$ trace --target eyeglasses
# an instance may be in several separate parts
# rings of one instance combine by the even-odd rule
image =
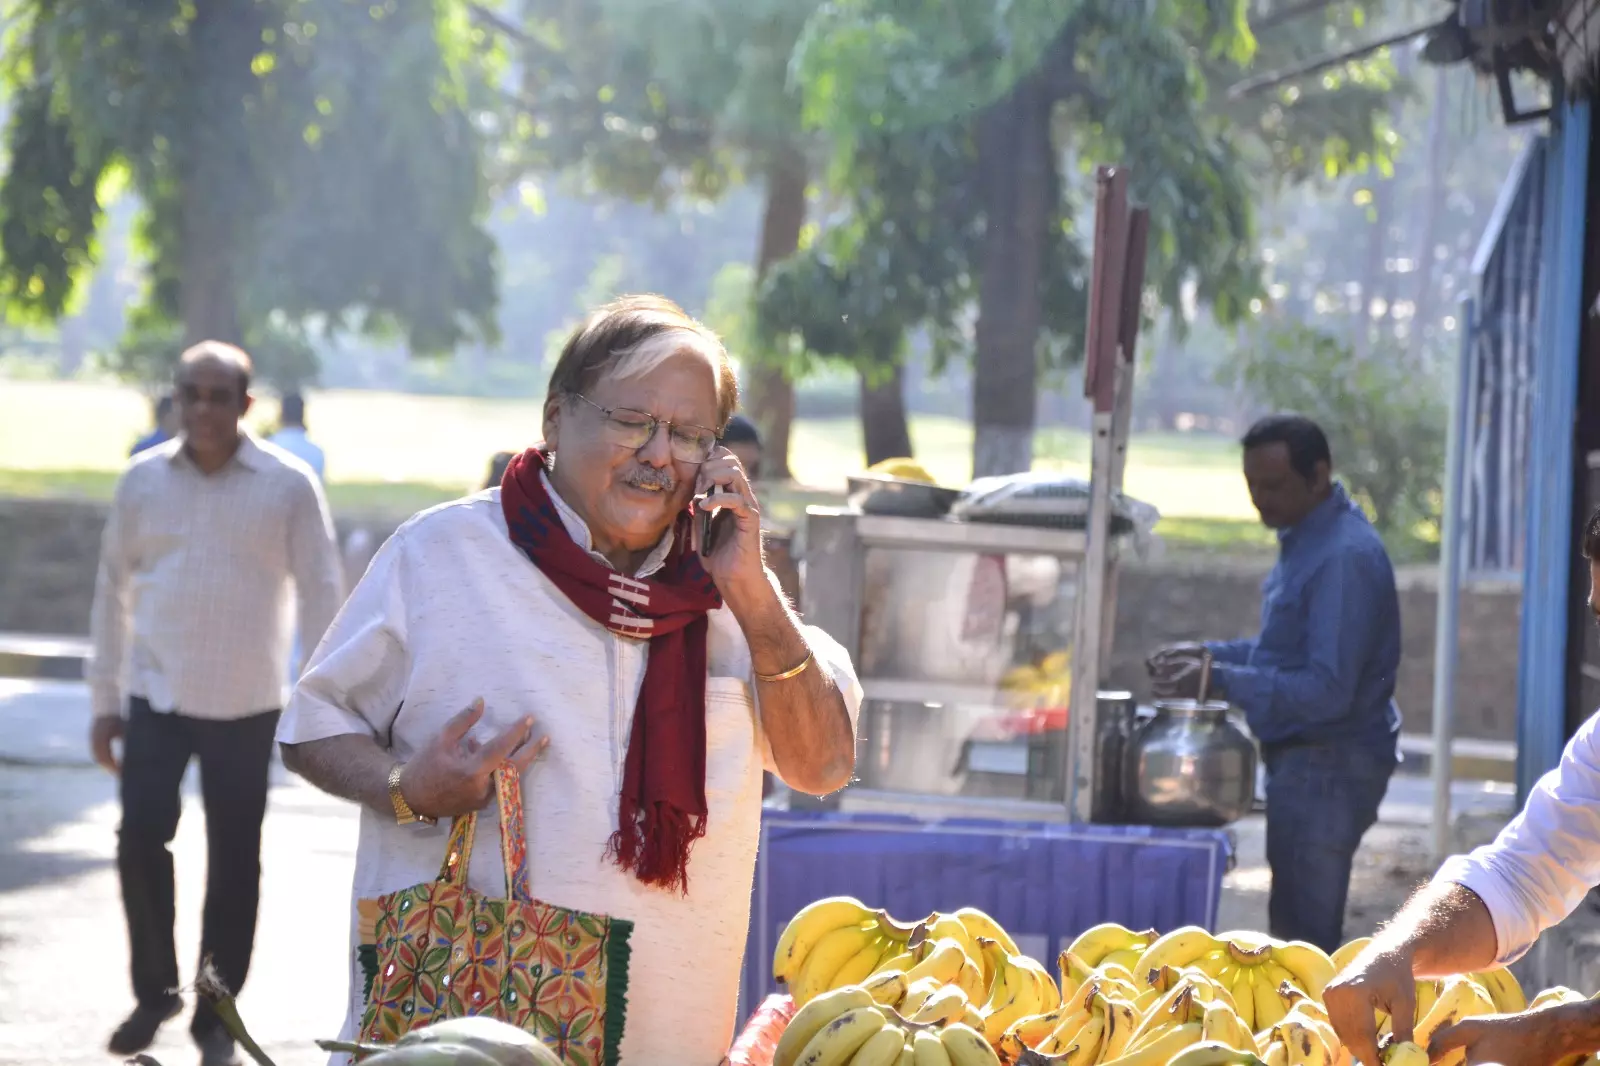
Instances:
[[[702,464],[709,458],[719,439],[715,431],[703,426],[676,423],[655,417],[650,413],[628,408],[605,408],[579,393],[572,393],[575,397],[599,411],[604,418],[609,435],[616,445],[634,450],[644,448],[653,438],[658,427],[665,427],[669,434],[669,447],[674,459],[687,464]]]

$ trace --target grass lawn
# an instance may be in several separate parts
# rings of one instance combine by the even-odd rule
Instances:
[[[524,447],[540,430],[540,404],[531,400],[491,400],[352,391],[327,391],[308,396],[310,431],[326,452],[330,503],[339,510],[405,514],[479,487],[493,452]],[[131,444],[148,426],[149,403],[137,390],[111,385],[0,380],[0,495],[108,497]],[[1159,531],[1173,543],[1215,550],[1271,543],[1256,524],[1237,466],[1236,444],[1225,439],[1191,435],[1137,436],[1130,445],[1126,491],[1159,507],[1165,517]],[[806,505],[835,498],[849,473],[861,467],[860,424],[849,418],[800,421],[795,428],[790,461],[800,488],[763,490],[770,510],[781,520],[797,517]],[[911,427],[918,459],[944,484],[962,485],[970,478],[971,428],[959,419],[920,416]],[[1037,465],[1087,474],[1089,443],[1085,434],[1048,428],[1039,435]],[[276,402],[263,401],[249,419],[260,430],[276,420]]]

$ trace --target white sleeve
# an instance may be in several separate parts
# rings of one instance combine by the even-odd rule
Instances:
[[[1545,929],[1565,919],[1600,880],[1600,717],[1599,713],[1587,720],[1565,748],[1560,764],[1537,782],[1523,809],[1490,844],[1447,861],[1435,876],[1435,882],[1456,883],[1470,890],[1483,901],[1493,920],[1497,941],[1497,961],[1504,965],[1522,956]]]
[[[856,735],[863,694],[855,669],[847,652],[836,640],[818,627],[802,624],[800,628],[816,665],[826,671],[834,680],[842,696],[850,721],[852,735]],[[755,716],[764,768],[775,775],[781,776],[771,749],[770,741],[762,724],[759,702],[759,687],[752,676],[750,683],[754,700]]]
[[[370,734],[386,747],[390,744],[390,732],[405,691],[411,662],[408,649],[405,587],[407,578],[405,532],[403,528],[385,543],[334,619],[308,663],[281,718],[276,739],[283,744],[299,744],[347,734]]]

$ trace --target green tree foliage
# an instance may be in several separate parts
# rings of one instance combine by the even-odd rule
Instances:
[[[0,190],[0,296],[13,318],[51,320],[69,311],[95,260],[105,206],[122,187],[132,186],[144,207],[136,232],[150,281],[128,348],[132,366],[177,332],[188,342],[208,336],[264,344],[301,335],[304,323],[404,336],[415,352],[444,351],[463,339],[492,333],[495,290],[492,242],[481,224],[489,196],[482,173],[485,77],[495,71],[495,53],[460,2],[403,0],[73,0],[14,4],[2,58],[15,103],[6,130],[8,165]]]
[[[1393,546],[1403,548],[1418,539],[1437,543],[1446,441],[1446,390],[1418,389],[1416,369],[1398,344],[1387,343],[1366,358],[1355,358],[1349,345],[1324,331],[1303,324],[1278,322],[1264,325],[1234,354],[1227,376],[1272,410],[1303,414],[1317,422],[1327,433],[1337,472],[1353,495],[1362,501],[1379,530]]]
[[[1160,302],[1176,311],[1190,292],[1224,323],[1240,319],[1263,292],[1254,249],[1252,197],[1265,190],[1257,172],[1288,181],[1312,175],[1311,160],[1335,172],[1385,157],[1386,140],[1374,108],[1381,97],[1381,60],[1356,94],[1341,94],[1338,83],[1230,100],[1220,90],[1255,65],[1292,58],[1310,35],[1328,36],[1327,15],[1296,23],[1296,32],[1267,36],[1271,55],[1264,57],[1245,13],[1289,5],[1248,5],[1239,0],[1015,0],[1007,3],[909,4],[896,0],[830,0],[810,20],[794,60],[807,120],[830,135],[840,150],[832,175],[849,200],[856,235],[807,251],[818,260],[773,279],[762,305],[770,330],[792,334],[809,347],[839,314],[832,294],[844,287],[856,302],[890,306],[901,327],[925,322],[930,302],[942,309],[935,321],[959,321],[968,302],[977,303],[976,327],[964,346],[975,355],[976,473],[1021,469],[1029,463],[1039,370],[1080,360],[1090,221],[1088,176],[1099,163],[1128,163],[1134,196],[1152,211],[1147,279]],[[890,247],[937,226],[957,266],[936,263],[916,286],[851,259],[921,262]],[[855,337],[841,344],[868,359],[882,358]],[[924,186],[942,187],[945,194],[910,195]],[[926,180],[907,179],[920,166]]]

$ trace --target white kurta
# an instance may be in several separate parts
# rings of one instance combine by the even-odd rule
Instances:
[[[687,896],[642,885],[604,856],[613,831],[634,705],[645,673],[648,645],[615,636],[581,612],[510,542],[497,488],[421,513],[399,529],[380,550],[312,658],[281,722],[278,739],[291,745],[349,733],[369,733],[403,761],[425,744],[450,717],[481,695],[487,708],[476,734],[485,739],[527,714],[552,744],[523,778],[532,894],[546,902],[634,921],[623,1061],[641,1066],[715,1066],[731,1043],[757,847],[763,768],[775,770],[755,704],[749,648],[732,613],[723,607],[709,616],[707,698],[707,832],[691,851]],[[351,995],[343,1037],[352,1038],[360,1019],[362,981],[354,956],[354,900],[398,890],[438,875],[448,827],[398,826],[392,818],[363,809],[352,898]],[[505,885],[492,803],[479,829],[468,876],[474,890],[503,898]],[[818,664],[836,678],[854,722],[861,690],[843,648],[817,629],[805,631]],[[581,520],[557,500],[569,532],[586,549],[592,545]],[[665,551],[657,549],[638,576],[658,569]]]

